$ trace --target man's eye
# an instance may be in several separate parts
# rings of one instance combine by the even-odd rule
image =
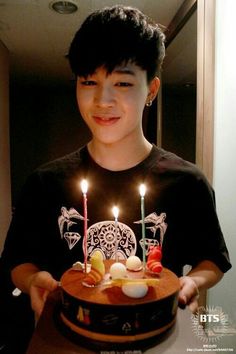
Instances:
[[[128,87],[133,86],[133,84],[129,82],[119,82],[115,85],[121,87]]]
[[[82,85],[87,86],[92,86],[96,85],[96,82],[91,80],[85,80],[81,82]]]

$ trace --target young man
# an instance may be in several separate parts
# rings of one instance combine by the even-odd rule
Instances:
[[[105,258],[114,257],[114,240],[112,207],[116,205],[120,208],[119,221],[119,257],[124,259],[133,254],[142,255],[142,239],[140,219],[140,197],[138,187],[143,182],[147,188],[145,199],[146,244],[156,244],[163,236],[163,265],[175,272],[180,278],[181,290],[179,296],[180,305],[189,305],[194,312],[197,306],[197,297],[200,290],[211,287],[218,282],[230,267],[227,249],[220,228],[215,209],[213,191],[200,171],[192,164],[149,143],[142,133],[142,115],[145,105],[149,106],[158,93],[160,82],[157,75],[164,57],[164,36],[159,27],[138,10],[118,5],[91,14],[85,21],[73,39],[68,56],[72,69],[77,79],[76,93],[79,110],[92,133],[92,139],[86,146],[71,154],[39,168],[29,179],[24,189],[11,224],[2,257],[4,262],[11,271],[12,280],[17,288],[30,295],[32,308],[39,317],[48,293],[57,288],[61,274],[76,261],[83,261],[83,196],[80,189],[80,181],[86,177],[89,184],[88,197],[88,257],[98,248]],[[189,265],[193,268],[187,276],[182,275],[184,265]]]

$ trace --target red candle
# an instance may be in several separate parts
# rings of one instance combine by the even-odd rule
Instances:
[[[117,226],[118,228],[118,222],[119,208],[115,206],[112,209],[113,214],[115,219],[115,262],[118,262],[118,231]]]
[[[84,231],[83,246],[84,260],[85,274],[87,271],[87,222],[88,218],[87,211],[87,197],[88,183],[85,179],[81,181],[81,188],[83,195],[83,200],[84,218]]]

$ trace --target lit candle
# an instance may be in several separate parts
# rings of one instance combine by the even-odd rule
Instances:
[[[85,274],[87,271],[87,219],[87,199],[88,183],[85,179],[81,181],[81,188],[83,195],[83,200],[84,218],[84,231],[83,246],[84,260]]]
[[[142,228],[142,236],[143,246],[142,244],[143,252],[143,267],[145,270],[146,261],[146,257],[145,236],[145,211],[144,198],[146,191],[146,186],[143,184],[141,184],[139,188],[139,190],[141,198],[141,210]]]
[[[118,228],[117,230],[118,222],[119,208],[115,206],[112,208],[113,216],[114,214],[115,224],[115,261],[118,262]]]

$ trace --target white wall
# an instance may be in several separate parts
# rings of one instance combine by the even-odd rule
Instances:
[[[2,248],[11,217],[11,198],[10,175],[10,158],[9,135],[9,55],[8,51],[0,40],[0,253],[2,250]]]
[[[213,185],[216,192],[216,196],[217,208],[219,217],[230,253],[233,269],[228,272],[220,283],[209,292],[209,301],[210,305],[221,306],[224,312],[228,314],[236,329],[236,275],[235,271],[236,259],[236,43],[236,23],[235,19],[236,9],[236,0],[216,0],[216,75],[215,98],[215,120],[214,143],[214,156]],[[231,338],[231,346],[236,348],[236,335]]]

